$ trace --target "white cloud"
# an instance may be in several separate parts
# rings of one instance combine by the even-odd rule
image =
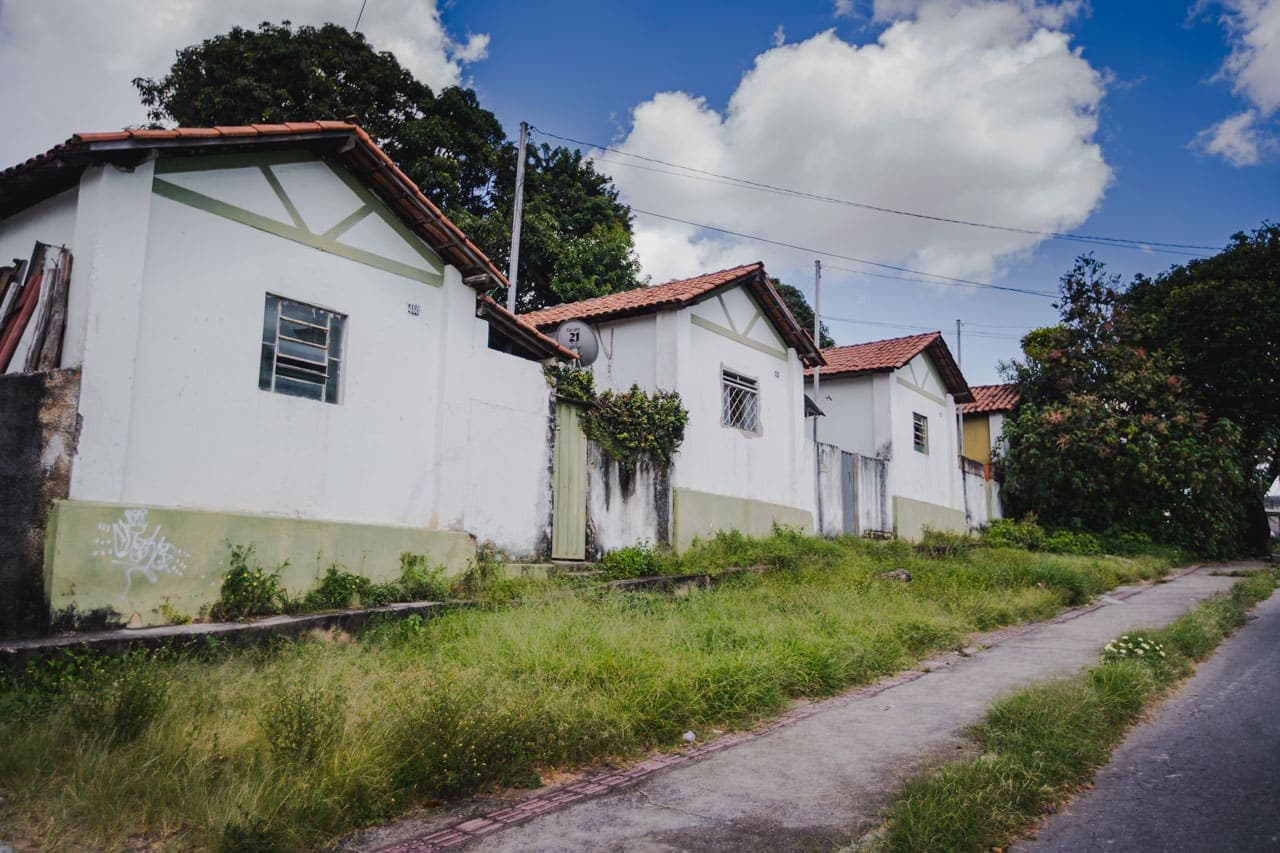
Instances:
[[[773,47],[779,47],[786,43],[786,39],[785,30],[783,25],[779,24],[772,36],[771,40]]]
[[[854,0],[834,0],[833,5],[833,15],[838,18],[845,17],[854,17],[856,13],[855,11]]]
[[[916,16],[895,21],[874,43],[858,47],[828,32],[762,53],[721,112],[696,95],[664,92],[637,106],[621,149],[714,172],[825,195],[942,215],[1047,230],[1067,230],[1082,223],[1100,200],[1112,175],[1094,138],[1104,79],[1070,46],[1068,36],[1043,25],[1052,15],[1025,2],[985,2],[964,6],[939,0],[913,4]],[[682,179],[622,165],[626,158],[610,154],[599,160],[634,207],[792,243],[955,276],[990,276],[1038,244],[1036,237],[910,219],[731,187],[713,181]],[[646,271],[657,281],[779,253],[767,247],[640,215],[636,219],[637,248]]]
[[[1280,148],[1274,119],[1280,107],[1280,0],[1221,0],[1224,12],[1221,20],[1227,31],[1232,50],[1218,76],[1230,82],[1235,93],[1253,108],[1227,118],[1197,135],[1191,144],[1200,150],[1222,157],[1235,166],[1255,165]]]
[[[1277,148],[1276,139],[1257,127],[1260,115],[1254,110],[1248,110],[1224,120],[1200,132],[1191,143],[1193,147],[1206,153],[1221,157],[1232,165],[1239,167],[1256,165]]]
[[[129,80],[137,76],[156,77],[165,74],[177,50],[237,26],[253,28],[265,20],[317,25],[332,21],[350,28],[360,8],[359,0],[171,0],[160,3],[140,3],[135,0],[42,0],[38,2],[0,2],[0,114],[5,115],[5,134],[0,140],[0,169],[43,150],[79,131],[101,131],[144,122],[147,117]],[[473,33],[460,43],[444,29],[437,0],[381,0],[366,7],[360,28],[375,49],[391,51],[416,77],[436,89],[464,82],[464,67],[486,57],[489,36]]]

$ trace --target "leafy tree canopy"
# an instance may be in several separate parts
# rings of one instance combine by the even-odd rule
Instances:
[[[801,327],[812,336],[814,313],[805,296],[798,288],[781,282],[779,278],[769,277],[771,282]],[[835,346],[835,341],[830,335],[825,322],[820,325],[820,348],[826,348]]]
[[[195,126],[355,118],[406,174],[504,270],[508,260],[517,153],[494,115],[480,106],[472,90],[451,87],[436,93],[405,70],[391,53],[374,51],[362,35],[333,24],[293,27],[287,20],[279,25],[264,22],[255,30],[239,28],[180,50],[168,73],[160,79],[138,78],[133,81],[153,122]],[[519,280],[520,311],[637,287],[639,267],[634,254],[630,210],[618,200],[617,191],[578,151],[544,146],[528,150]]]
[[[1280,225],[1265,224],[1251,234],[1237,233],[1223,253],[1176,267],[1153,279],[1139,277],[1124,297],[1140,342],[1149,347],[1161,347],[1176,355],[1191,388],[1212,415],[1231,419],[1240,426],[1246,447],[1267,470],[1266,486],[1280,474]]]
[[[1025,403],[1006,423],[1004,434],[1005,503],[1014,515],[1035,514],[1052,524],[1101,532],[1116,529],[1138,532],[1206,554],[1225,554],[1239,549],[1244,541],[1247,501],[1252,485],[1249,466],[1242,460],[1240,428],[1229,419],[1208,415],[1182,375],[1176,355],[1146,348],[1137,340],[1134,318],[1124,307],[1119,278],[1107,274],[1103,263],[1084,255],[1062,279],[1061,324],[1031,333],[1024,340],[1024,360],[1005,366],[1006,373],[1022,387]]]

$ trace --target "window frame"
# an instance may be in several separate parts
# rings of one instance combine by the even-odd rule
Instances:
[[[913,446],[915,451],[929,456],[929,432],[928,417],[918,412],[913,412]]]
[[[740,371],[721,365],[720,374],[721,398],[721,425],[726,428],[735,429],[750,435],[760,435],[762,431],[762,423],[760,403],[760,385],[759,380]],[[752,409],[752,426],[748,427],[731,420],[733,406],[729,396],[735,391],[741,394],[749,394],[754,402]]]
[[[348,315],[323,306],[267,291],[264,301],[258,387],[265,392],[337,405],[341,402],[344,388],[346,334]]]

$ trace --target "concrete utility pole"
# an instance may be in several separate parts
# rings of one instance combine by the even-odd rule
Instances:
[[[518,159],[514,200],[511,245],[508,275],[509,286],[507,297],[507,307],[512,313],[516,312],[517,283],[523,200],[523,188],[529,127],[528,122],[521,122]]]
[[[815,448],[815,480],[817,527],[816,533],[819,537],[823,536],[823,506],[821,482],[821,454],[818,438],[818,422],[819,416],[815,414],[813,421],[813,436]],[[814,259],[815,295],[813,309],[814,316],[813,335],[815,345],[821,350],[820,290],[821,276],[821,259]],[[820,408],[820,378],[821,364],[814,366],[813,383],[815,405]]]

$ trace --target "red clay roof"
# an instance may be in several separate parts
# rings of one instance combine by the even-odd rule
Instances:
[[[974,398],[973,402],[962,404],[961,411],[964,415],[997,412],[1008,412],[1016,408],[1020,401],[1020,392],[1015,384],[1000,384],[996,385],[987,385],[971,386]]]
[[[597,321],[650,313],[694,304],[722,288],[743,284],[753,293],[776,329],[790,346],[795,348],[806,365],[822,364],[822,356],[807,332],[801,328],[770,282],[761,261],[694,277],[549,307],[520,315],[543,330],[570,319]]]
[[[491,262],[419,189],[357,124],[340,121],[315,121],[202,128],[130,129],[100,133],[80,133],[45,152],[0,171],[0,219],[58,191],[73,186],[83,168],[93,162],[139,162],[141,152],[204,153],[210,148],[250,149],[280,144],[338,142],[325,147],[338,155],[355,174],[405,220],[410,227],[467,277],[483,274],[493,280],[481,284],[507,286],[506,278]]]
[[[846,346],[822,349],[827,365],[820,370],[823,378],[850,377],[872,373],[887,372],[901,368],[922,352],[928,352],[940,373],[949,392],[955,396],[957,402],[965,402],[973,398],[969,387],[939,331]],[[808,369],[805,376],[813,376],[814,370]]]
[[[338,159],[403,220],[405,224],[462,273],[465,282],[482,293],[494,287],[508,287],[508,281],[481,250],[439,210],[358,124],[340,121],[315,121],[201,128],[131,129],[101,133],[80,133],[45,152],[0,171],[0,219],[76,184],[86,165],[108,162],[135,166],[154,151],[167,156],[209,153],[210,149],[243,151],[281,145],[301,145],[316,148]],[[496,303],[486,316],[522,337],[525,344],[550,354],[576,356],[527,323],[521,323]]]

